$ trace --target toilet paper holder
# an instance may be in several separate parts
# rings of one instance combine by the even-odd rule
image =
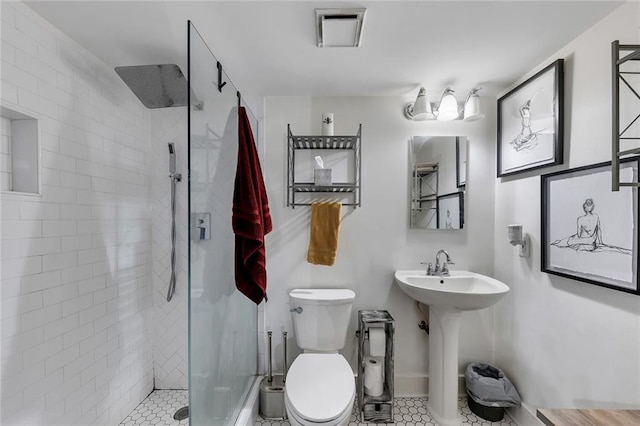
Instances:
[[[358,337],[358,361],[357,392],[360,417],[362,422],[370,422],[393,423],[394,374],[393,370],[394,362],[394,320],[387,310],[359,310],[358,315],[358,329],[356,333]],[[371,333],[369,332],[371,328],[384,329],[384,361],[382,395],[367,395],[365,388],[365,369],[366,361],[369,357],[367,341],[371,343],[370,339]]]

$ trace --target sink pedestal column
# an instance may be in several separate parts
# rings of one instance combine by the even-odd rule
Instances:
[[[445,308],[429,305],[429,385],[427,410],[439,426],[461,426],[461,419],[458,414],[458,358],[460,317],[461,312],[451,308]]]

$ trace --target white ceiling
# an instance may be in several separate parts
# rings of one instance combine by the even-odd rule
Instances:
[[[462,94],[475,86],[482,86],[485,94],[496,94],[620,5],[614,1],[366,1],[354,2],[316,1],[225,1],[26,1],[29,6],[111,66],[178,63],[186,74],[186,21],[190,19],[244,96],[368,96],[417,94],[417,88],[422,85],[431,93],[440,92],[447,84]],[[367,7],[361,48],[316,48],[315,8]]]

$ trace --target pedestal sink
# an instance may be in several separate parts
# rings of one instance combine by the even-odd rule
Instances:
[[[510,289],[507,285],[490,277],[467,271],[450,271],[450,276],[427,276],[424,271],[406,271],[398,270],[394,276],[396,282],[403,291],[412,298],[429,306],[430,339],[429,350],[429,395],[427,409],[432,418],[441,426],[458,426],[462,424],[457,409],[458,387],[458,353],[460,316],[463,311],[483,309],[491,306],[500,300]]]

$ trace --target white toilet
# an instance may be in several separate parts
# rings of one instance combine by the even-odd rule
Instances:
[[[354,374],[348,362],[338,351],[344,347],[355,293],[348,289],[294,289],[289,292],[295,335],[298,346],[305,351],[294,360],[288,371],[285,388],[285,405],[289,421],[294,426],[341,426],[348,425],[355,398],[355,385]]]

